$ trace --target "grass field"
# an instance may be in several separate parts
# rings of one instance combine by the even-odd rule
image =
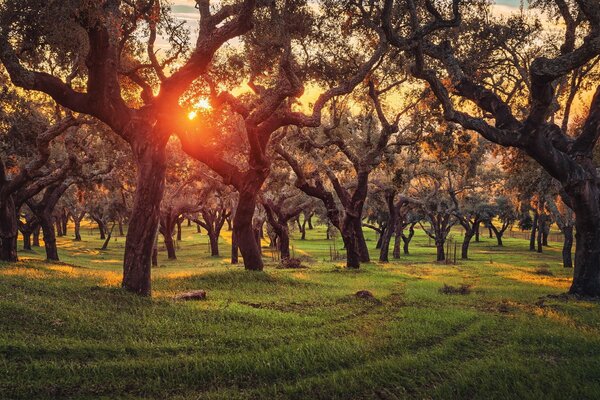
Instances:
[[[168,261],[161,251],[158,268],[153,269],[153,298],[140,298],[119,290],[124,238],[115,238],[107,251],[99,251],[101,242],[90,228],[84,229],[84,242],[73,242],[70,237],[59,238],[59,252],[64,263],[45,263],[42,248],[21,255],[18,264],[0,264],[0,399],[123,398],[196,399],[458,399],[600,399],[600,303],[557,296],[569,288],[571,271],[561,268],[559,243],[554,243],[541,254],[529,252],[526,240],[506,239],[504,248],[497,248],[492,238],[472,245],[471,260],[454,265],[435,264],[435,250],[420,231],[411,244],[412,254],[387,264],[373,262],[354,272],[342,269],[343,262],[329,262],[330,245],[321,227],[308,232],[308,241],[293,240],[295,255],[309,259],[307,269],[279,270],[269,254],[264,273],[247,272],[228,263],[230,234],[225,231],[221,240],[222,259],[209,257],[206,235],[195,234],[195,228],[186,227],[178,251],[178,261]],[[202,302],[177,302],[171,299],[176,293],[203,288],[209,296]],[[471,285],[469,295],[440,293],[442,285]],[[371,290],[376,300],[355,298],[357,290]],[[377,259],[374,236],[367,230],[373,259]]]

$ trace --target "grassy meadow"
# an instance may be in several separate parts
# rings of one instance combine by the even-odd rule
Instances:
[[[124,237],[115,237],[104,252],[96,231],[89,225],[82,230],[83,242],[72,241],[72,227],[67,237],[58,238],[61,263],[45,263],[43,248],[21,253],[18,264],[0,264],[0,399],[403,399],[407,398],[430,399],[600,399],[600,303],[559,296],[569,288],[571,271],[561,268],[560,243],[552,242],[543,254],[529,252],[527,240],[506,238],[501,249],[486,235],[471,247],[471,260],[452,265],[434,263],[435,249],[420,230],[411,243],[411,254],[385,264],[373,262],[356,271],[344,270],[342,261],[329,261],[333,241],[326,241],[323,227],[308,231],[304,242],[294,232],[293,253],[304,259],[307,269],[279,270],[265,243],[265,272],[245,272],[242,265],[229,265],[230,232],[223,231],[220,258],[210,257],[206,234],[196,234],[196,227],[184,227],[182,242],[178,242],[178,261],[168,261],[164,250],[159,253],[159,266],[153,269],[153,298],[140,298],[119,289]],[[207,300],[195,302],[174,302],[174,294],[195,289],[207,290]],[[470,285],[470,294],[447,294],[439,291],[445,285]],[[373,232],[366,228],[373,260],[378,259]],[[376,299],[362,299],[353,295],[360,290],[370,290]],[[339,237],[334,248],[341,250]],[[453,235],[460,241],[459,229]]]

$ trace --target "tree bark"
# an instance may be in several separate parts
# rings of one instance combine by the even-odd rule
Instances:
[[[575,225],[575,240],[576,244],[573,281],[569,293],[590,297],[600,297],[600,189],[592,182],[587,180],[573,188],[570,194],[571,204],[576,216]]]
[[[236,229],[232,229],[232,233],[231,252],[231,264],[237,264],[238,262],[238,253],[237,236],[235,230]]]
[[[562,253],[563,265],[564,268],[573,268],[572,257],[573,233],[573,226],[568,226],[563,229],[564,240],[563,245]]]
[[[80,232],[80,220],[74,218],[74,229],[75,241],[80,241],[82,240]]]
[[[108,246],[110,242],[111,236],[112,238],[112,233],[114,229],[115,225],[115,223],[114,222],[110,230],[107,235],[105,240],[101,248],[101,250],[107,250]]]
[[[23,233],[23,249],[26,250],[32,250],[31,245],[31,233],[27,232],[25,233]]]
[[[397,230],[398,210],[394,201],[396,193],[396,191],[388,191],[385,196],[387,208],[388,208],[389,218],[386,226],[381,236],[380,256],[379,259],[380,262],[389,262],[389,247],[391,239],[393,235]]]
[[[402,232],[396,232],[394,236],[393,256],[394,259],[399,259],[400,257],[400,245],[402,234]]]
[[[166,164],[165,143],[154,143],[145,137],[140,143],[132,145],[138,166],[137,177],[137,183],[132,211],[129,221],[129,228],[127,233],[124,258],[122,287],[129,291],[146,296],[151,295],[151,259],[157,230],[159,222],[160,206],[164,190]]]
[[[264,267],[259,243],[256,238],[252,222],[256,205],[256,197],[260,184],[256,189],[252,187],[245,191],[240,191],[239,195],[239,199],[234,219],[234,231],[236,235],[238,246],[244,261],[244,266],[246,270],[258,271],[262,271]],[[265,180],[261,179],[261,184]]]
[[[543,250],[543,227],[545,218],[542,214],[538,219],[537,240],[537,252],[542,254]]]
[[[35,247],[40,247],[40,244],[39,239],[41,227],[39,226],[34,230],[33,235],[32,245]]]
[[[406,237],[403,233],[401,236],[403,243],[403,251],[405,255],[409,255],[409,245],[413,237],[415,232],[414,229],[415,223],[412,223],[409,228],[409,235],[407,236]]]
[[[436,241],[436,259],[438,262],[445,261],[445,248],[444,250],[445,241],[437,240]]]
[[[18,224],[15,206],[12,196],[10,195],[5,198],[0,200],[0,261],[14,262],[18,261],[17,252]]]
[[[178,219],[176,223],[177,229],[177,235],[176,239],[177,241],[181,241],[182,239],[182,220],[180,219]]]
[[[530,243],[529,250],[531,251],[535,251],[535,243],[537,230],[538,220],[538,214],[534,213],[530,238]]]
[[[354,226],[356,241],[357,248],[359,255],[360,262],[370,262],[370,257],[368,247],[365,240],[364,233],[362,227],[362,222],[360,218],[353,218],[354,222]]]
[[[473,231],[466,231],[465,234],[463,242],[461,248],[461,259],[467,260],[468,258],[468,253],[470,242],[476,233]]]
[[[209,238],[211,250],[211,256],[219,256],[219,245],[218,247],[219,233],[216,234],[212,233],[214,234],[209,234]]]
[[[46,257],[48,261],[59,261],[59,257],[56,242],[56,238],[55,234],[54,225],[52,221],[52,217],[47,215],[39,215],[40,223],[42,229],[44,242],[45,244]]]

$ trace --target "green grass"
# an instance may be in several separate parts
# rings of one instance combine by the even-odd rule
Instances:
[[[543,254],[531,253],[525,240],[505,239],[505,248],[498,248],[491,238],[472,245],[471,260],[454,265],[433,264],[435,250],[420,231],[411,246],[411,254],[389,264],[369,263],[356,272],[342,269],[343,262],[329,262],[329,242],[322,227],[308,232],[308,241],[293,240],[295,255],[306,258],[309,269],[279,270],[266,248],[266,271],[256,274],[228,264],[229,233],[224,232],[221,245],[223,258],[210,258],[205,236],[186,226],[176,261],[169,261],[161,250],[158,267],[153,270],[153,298],[140,298],[118,289],[124,238],[116,238],[105,252],[98,251],[102,243],[89,228],[84,229],[84,242],[73,242],[69,237],[59,238],[60,254],[65,263],[43,263],[43,249],[21,254],[19,264],[0,264],[0,399],[115,398],[209,399],[354,399],[453,398],[486,399],[529,398],[533,399],[600,398],[600,304],[546,295],[564,293],[569,285],[571,272],[561,268],[559,243],[552,243]],[[192,289],[207,290],[207,301],[185,303],[172,301],[173,294]],[[438,292],[443,285],[471,284],[470,295],[449,295]],[[359,299],[352,295],[362,289],[371,291],[377,300]],[[377,258],[374,235],[367,230],[373,260]],[[540,265],[548,267],[553,276],[535,274]],[[460,241],[458,229],[452,234]]]

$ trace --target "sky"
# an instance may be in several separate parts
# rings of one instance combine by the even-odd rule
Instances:
[[[174,0],[173,12],[178,19],[185,20],[195,28],[194,20],[195,22],[198,18],[198,11],[194,8],[195,4],[195,0]],[[518,9],[521,3],[521,0],[496,0],[495,3],[494,8],[503,13],[514,11]]]

